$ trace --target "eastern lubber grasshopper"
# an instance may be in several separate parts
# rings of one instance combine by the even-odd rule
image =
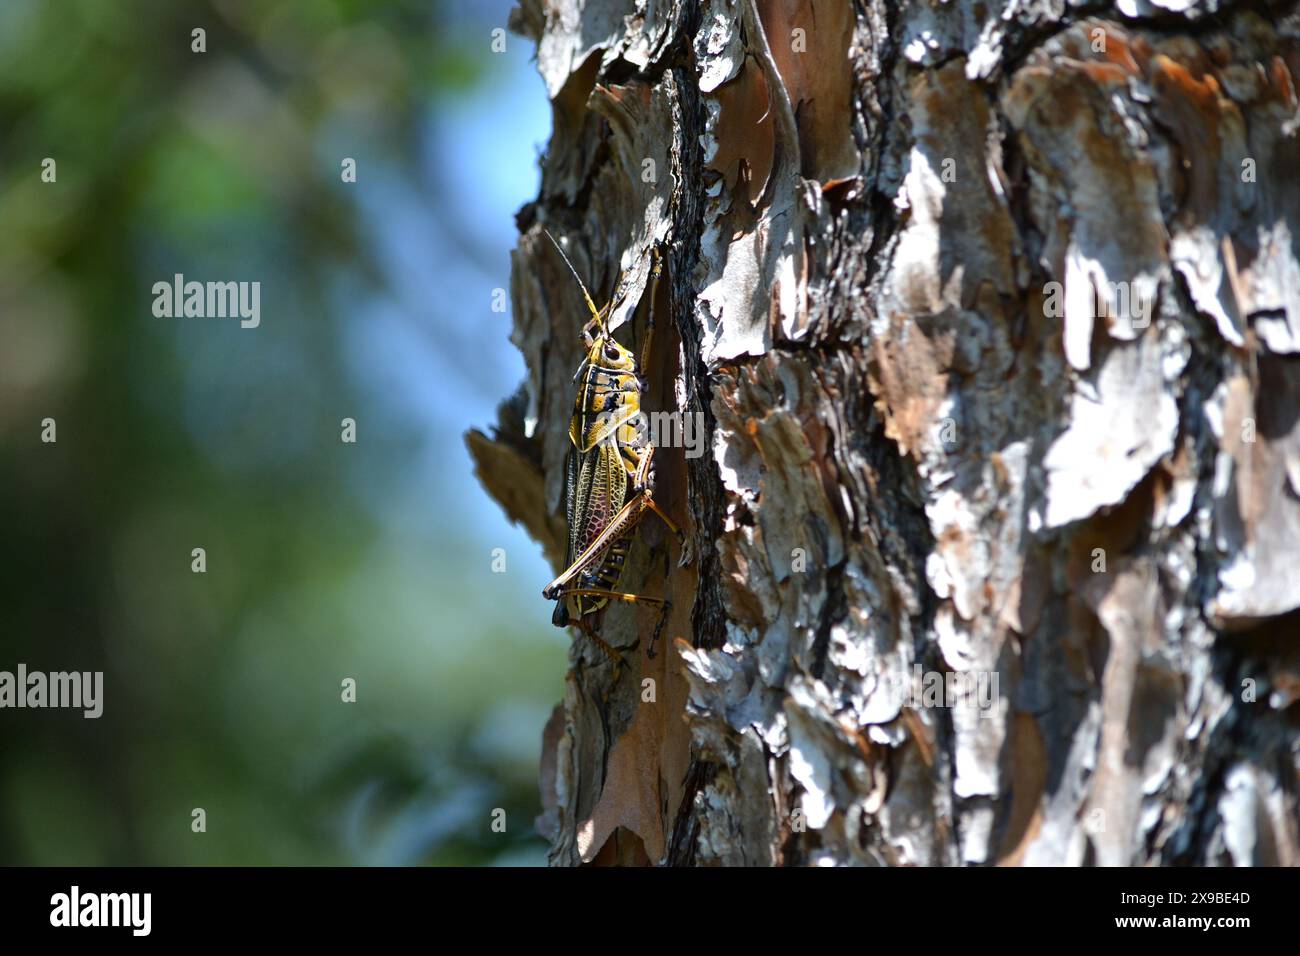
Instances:
[[[591,316],[581,332],[586,353],[574,377],[578,389],[568,432],[570,443],[566,460],[565,504],[568,532],[565,570],[543,589],[543,598],[558,601],[552,619],[559,628],[575,623],[619,668],[623,657],[597,634],[590,619],[612,600],[660,605],[660,617],[647,650],[650,657],[671,607],[670,600],[618,591],[633,528],[648,509],[659,516],[682,544],[681,565],[691,560],[682,532],[654,500],[654,447],[638,425],[645,382],[638,370],[646,367],[653,330],[654,301],[662,266],[657,247],[653,252],[646,331],[640,366],[631,351],[616,340],[606,326],[607,320],[619,298],[618,290],[604,309],[597,309],[580,277],[557,241],[546,232],[581,289]]]

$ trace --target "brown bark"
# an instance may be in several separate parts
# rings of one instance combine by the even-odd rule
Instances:
[[[648,407],[700,414],[709,436],[702,458],[660,450],[657,498],[686,523],[696,561],[680,570],[672,537],[645,521],[623,583],[676,601],[662,654],[646,656],[654,610],[611,608],[600,630],[632,663],[611,690],[612,669],[587,641],[575,641],[567,695],[547,729],[543,824],[555,863],[790,864],[1299,864],[1300,528],[1300,108],[1300,23],[1292,5],[1197,3],[1178,13],[1156,0],[1070,7],[1058,0],[1013,0],[987,5],[829,0],[524,0],[512,25],[535,40],[555,119],[539,199],[521,210],[512,282],[516,335],[530,373],[492,436],[469,436],[484,484],[559,564],[563,551],[562,475],[583,305],[540,229],[562,235],[594,294],[608,298],[623,267],[632,293],[614,318],[624,342],[639,342],[648,308],[658,317]],[[936,675],[985,678],[989,707],[925,696]],[[655,303],[643,302],[652,244],[668,248],[668,279]]]

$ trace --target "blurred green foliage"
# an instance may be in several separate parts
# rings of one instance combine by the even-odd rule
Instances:
[[[545,847],[533,831],[541,725],[563,689],[564,646],[535,595],[546,573],[535,552],[475,491],[458,432],[489,417],[490,397],[511,392],[521,371],[505,343],[506,317],[490,313],[491,286],[508,286],[509,219],[452,211],[445,196],[479,189],[484,209],[505,208],[536,190],[532,158],[510,147],[518,181],[455,182],[481,149],[502,160],[493,130],[517,122],[521,102],[546,110],[539,83],[517,93],[529,51],[513,36],[510,58],[490,56],[487,37],[509,5],[405,0],[210,0],[5,0],[0,5],[0,627],[0,669],[105,671],[105,716],[86,721],[78,711],[0,711],[0,864],[462,864],[543,862]],[[236,319],[155,319],[151,287],[178,272],[190,279],[261,281],[262,326],[243,330]],[[507,547],[509,574],[490,573],[493,546]],[[359,183],[340,182],[342,156],[358,160]],[[343,417],[358,421],[358,444],[339,441]],[[40,422],[57,420],[57,444],[40,443]],[[208,572],[191,573],[192,548],[206,548]],[[341,702],[342,678],[356,678],[358,702]],[[43,158],[57,160],[57,183],[41,183]],[[190,832],[194,807],[206,809],[207,833]],[[206,29],[207,53],[191,52],[193,28]],[[489,828],[495,807],[507,812],[506,835]]]

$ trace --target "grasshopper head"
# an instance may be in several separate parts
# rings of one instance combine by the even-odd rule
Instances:
[[[591,363],[606,369],[636,374],[636,363],[633,353],[607,333],[602,333],[590,339],[587,359]]]

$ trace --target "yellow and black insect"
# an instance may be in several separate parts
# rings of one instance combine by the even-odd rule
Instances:
[[[583,292],[591,317],[582,332],[586,354],[575,375],[577,393],[569,430],[570,445],[566,461],[565,503],[569,537],[564,571],[542,590],[544,598],[558,601],[552,620],[557,627],[575,624],[618,666],[623,658],[596,633],[591,618],[612,600],[661,606],[660,618],[650,642],[648,656],[654,657],[654,646],[671,607],[669,600],[618,591],[630,541],[629,533],[647,510],[655,512],[683,544],[683,561],[689,560],[681,531],[654,501],[653,446],[639,424],[643,386],[634,354],[613,337],[606,324],[618,296],[599,311],[558,242],[546,232]],[[662,265],[656,248],[651,272],[650,305],[640,367],[645,366],[653,330],[653,303]]]

